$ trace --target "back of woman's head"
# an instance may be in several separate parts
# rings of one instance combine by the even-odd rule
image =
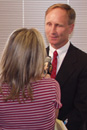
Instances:
[[[44,61],[46,54],[45,46],[44,43],[43,38],[39,31],[33,28],[29,29],[25,28],[21,28],[13,32],[10,37],[7,44],[5,49],[4,50],[2,57],[1,64],[1,82],[6,82],[11,85],[15,84],[14,85],[16,88],[17,86],[17,91],[21,90],[19,89],[24,89],[24,85],[28,85],[31,80],[36,80],[40,79],[43,72],[44,65]]]

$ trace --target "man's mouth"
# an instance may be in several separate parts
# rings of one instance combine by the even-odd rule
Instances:
[[[54,40],[57,39],[57,36],[50,36],[50,39]]]

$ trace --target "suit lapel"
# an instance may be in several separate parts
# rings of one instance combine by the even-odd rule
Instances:
[[[75,73],[76,67],[76,62],[77,60],[75,50],[75,48],[71,43],[67,53],[61,66],[58,73],[57,72],[56,78],[59,82],[61,85],[62,87],[63,85],[66,81],[67,79],[68,81],[69,76],[71,76],[74,71]]]
[[[76,48],[71,44],[70,45],[70,46],[66,55],[60,68],[56,76],[56,81],[57,79],[62,87],[64,84],[72,74],[76,71],[77,67],[76,63],[77,64]],[[47,52],[47,55],[49,55],[49,47],[46,48]]]

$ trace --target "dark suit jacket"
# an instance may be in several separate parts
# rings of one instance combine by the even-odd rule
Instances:
[[[58,118],[64,121],[64,120],[68,118],[68,122],[66,126],[67,126],[68,130],[87,130],[86,128],[87,116],[87,54],[83,52],[77,48],[70,44],[70,46],[62,64],[57,75],[56,74],[56,79],[59,83],[61,88],[61,101],[63,106],[62,107],[59,112],[59,116]],[[47,47],[47,53],[49,56],[49,47]]]

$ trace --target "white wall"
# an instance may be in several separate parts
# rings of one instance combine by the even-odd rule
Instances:
[[[13,30],[23,27],[27,27],[29,28],[34,27],[38,29],[42,34],[45,40],[46,45],[47,47],[47,43],[44,30],[44,18],[46,9],[51,5],[57,3],[66,3],[72,6],[75,10],[77,15],[76,18],[76,22],[75,27],[71,40],[73,43],[75,45],[82,50],[86,52],[87,52],[87,0],[0,0],[0,58],[3,50],[3,49],[8,37]]]

